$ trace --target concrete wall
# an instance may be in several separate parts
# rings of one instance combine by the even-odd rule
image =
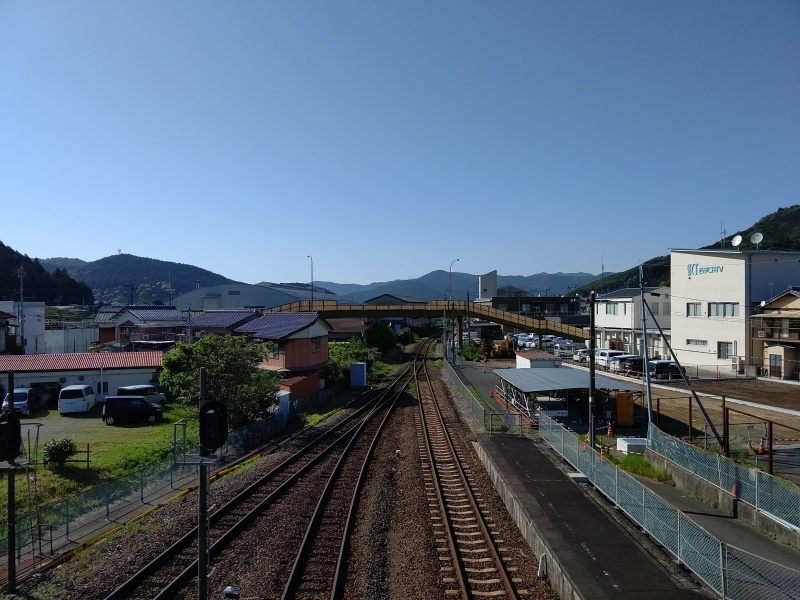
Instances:
[[[645,458],[656,467],[667,471],[673,478],[678,489],[715,507],[749,525],[758,531],[784,544],[800,550],[800,532],[793,531],[783,526],[754,507],[737,499],[731,494],[721,489],[691,472],[648,449],[645,453]]]

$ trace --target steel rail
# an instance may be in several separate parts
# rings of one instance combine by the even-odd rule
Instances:
[[[342,438],[352,435],[352,428],[344,433],[340,431],[355,420],[362,418],[391,390],[391,386],[379,396],[371,400],[340,423],[309,443],[276,466],[259,479],[211,514],[210,521],[212,527],[218,523],[221,519],[230,514],[261,488],[285,474],[288,469],[294,468],[312,452],[319,452],[282,484],[273,493],[285,489],[286,482],[290,481],[304,473],[341,443]],[[146,565],[106,596],[106,600],[116,600],[127,597],[149,577],[191,546],[197,538],[199,527],[194,527]],[[321,445],[338,435],[339,437],[320,450]],[[174,579],[167,587],[171,590],[176,584]],[[187,576],[184,572],[175,579]],[[192,562],[196,570],[196,557]],[[268,499],[274,500],[274,495],[269,495]],[[208,550],[213,551],[214,545]]]
[[[433,408],[434,414],[429,416],[435,421],[431,424],[440,431],[441,442],[446,444],[446,458],[437,458],[433,449],[432,436],[425,410],[425,402],[420,392],[420,414],[425,434],[426,447],[431,466],[438,501],[442,515],[447,524],[446,533],[449,548],[456,567],[456,579],[461,597],[465,599],[477,596],[492,595],[498,592],[503,593],[506,598],[519,598],[508,571],[479,507],[465,473],[448,429],[426,367],[422,366],[425,376],[431,400],[427,404]],[[497,573],[498,581],[478,580],[470,578],[455,528],[451,511],[448,507],[443,488],[441,468],[443,461],[453,465],[462,492],[467,501],[488,553]],[[479,586],[497,586],[503,589],[489,592],[474,589]]]

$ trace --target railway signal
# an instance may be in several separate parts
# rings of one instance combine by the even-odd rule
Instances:
[[[223,446],[227,440],[228,432],[228,418],[227,409],[220,401],[214,400],[206,401],[199,409],[200,432],[200,456],[208,456]]]
[[[5,459],[11,462],[21,454],[20,449],[22,440],[21,435],[21,424],[18,416],[12,413],[0,416],[0,455]]]

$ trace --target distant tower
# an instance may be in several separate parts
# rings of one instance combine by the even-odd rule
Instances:
[[[497,295],[497,270],[495,270],[484,274],[479,275],[479,282],[478,299],[490,299]]]

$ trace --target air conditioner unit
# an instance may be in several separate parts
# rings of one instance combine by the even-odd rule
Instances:
[[[763,338],[767,337],[767,332],[764,330],[759,330],[758,332],[758,336],[759,338]]]

